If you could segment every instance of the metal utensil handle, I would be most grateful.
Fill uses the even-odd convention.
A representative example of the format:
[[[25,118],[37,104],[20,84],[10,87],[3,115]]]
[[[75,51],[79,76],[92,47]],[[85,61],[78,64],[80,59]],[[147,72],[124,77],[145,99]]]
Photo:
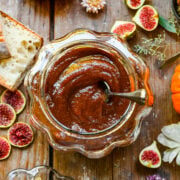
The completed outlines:
[[[124,93],[122,93],[110,92],[109,95],[114,95],[127,98],[140,104],[145,104],[146,100],[146,90],[144,89],[140,89],[132,92]]]

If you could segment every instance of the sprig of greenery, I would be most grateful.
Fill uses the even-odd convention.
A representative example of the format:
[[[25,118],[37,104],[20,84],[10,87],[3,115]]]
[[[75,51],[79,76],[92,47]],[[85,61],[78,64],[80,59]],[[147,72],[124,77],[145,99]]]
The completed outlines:
[[[179,37],[180,35],[180,26],[177,19],[171,9],[170,13],[170,17],[168,19],[169,23],[174,27],[175,27],[176,31],[176,33]]]
[[[168,46],[168,45],[172,45],[172,43],[167,43],[165,40],[165,32],[162,33],[164,34],[158,34],[157,37],[149,39],[145,38],[142,38],[142,40],[141,44],[137,44],[133,46],[133,50],[138,54],[148,56],[146,55],[154,56],[160,61],[167,61],[165,53]],[[172,11],[170,12],[170,16],[168,20],[168,23],[176,29],[176,33],[179,37],[180,35],[180,26],[177,20]]]
[[[133,50],[137,53],[143,55],[149,55],[156,56],[158,59],[162,61],[165,60],[166,57],[164,51],[165,53],[165,49],[164,48],[162,52],[162,47],[163,47],[162,45],[165,41],[165,32],[162,34],[158,34],[158,36],[154,38],[149,39],[145,38],[142,38],[142,45],[138,44],[133,47]]]

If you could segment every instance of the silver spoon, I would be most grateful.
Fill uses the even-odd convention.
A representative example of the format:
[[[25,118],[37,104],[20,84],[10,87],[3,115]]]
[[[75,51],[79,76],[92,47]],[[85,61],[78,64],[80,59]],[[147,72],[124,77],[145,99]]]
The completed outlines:
[[[105,88],[105,92],[107,96],[107,101],[105,102],[108,102],[109,98],[109,96],[115,96],[113,95],[123,97],[133,101],[139,104],[144,105],[146,101],[146,90],[144,89],[140,89],[132,92],[122,93],[113,92],[111,91],[109,86],[108,83],[107,84],[104,80],[103,83],[106,86],[104,86]]]

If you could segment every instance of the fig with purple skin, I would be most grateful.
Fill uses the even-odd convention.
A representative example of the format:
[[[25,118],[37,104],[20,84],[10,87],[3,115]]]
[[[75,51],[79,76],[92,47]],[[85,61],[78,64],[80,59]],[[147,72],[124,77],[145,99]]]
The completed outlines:
[[[24,108],[26,104],[26,100],[24,94],[19,90],[14,91],[6,90],[2,93],[1,100],[1,102],[4,103],[8,104],[12,106],[16,112],[16,114],[19,114]]]
[[[31,127],[27,124],[22,122],[17,122],[19,123],[16,123],[9,129],[8,134],[8,139],[11,145],[17,147],[21,148],[26,147],[32,143],[33,139],[33,131]]]
[[[15,122],[16,118],[16,113],[14,109],[9,105],[4,103],[0,103],[0,128],[7,128],[9,127]]]
[[[118,34],[121,38],[125,40],[130,38],[131,37],[132,37],[136,30],[136,26],[133,22],[125,21],[116,21],[112,28],[111,27],[111,32],[114,33]]]
[[[161,155],[157,147],[156,141],[154,141],[151,145],[147,147],[142,150],[139,156],[139,160],[141,164],[149,168],[156,168],[160,167],[161,163]]]
[[[144,4],[145,0],[125,0],[126,3],[129,8],[135,10],[139,9],[143,4]]]
[[[11,146],[7,139],[3,137],[0,137],[0,160],[3,160],[8,158],[10,154],[11,150]]]
[[[145,5],[143,6],[139,9],[135,15],[132,20],[139,26],[145,30],[148,31],[152,31],[156,29],[158,25],[159,21],[159,17],[158,13],[155,8],[149,5]]]

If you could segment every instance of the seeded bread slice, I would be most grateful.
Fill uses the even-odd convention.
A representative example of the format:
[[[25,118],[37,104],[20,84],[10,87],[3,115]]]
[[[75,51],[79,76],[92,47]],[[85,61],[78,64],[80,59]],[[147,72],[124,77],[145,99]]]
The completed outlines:
[[[4,35],[3,34],[1,24],[0,27],[0,60],[3,59],[11,57],[10,53],[7,47],[7,44],[5,42]]]
[[[5,40],[9,49],[11,56],[10,58],[1,60],[0,63],[0,85],[1,85],[13,91],[14,90],[20,85],[26,73],[31,66],[34,62],[34,58],[37,53],[42,45],[43,41],[42,37],[41,37],[37,34],[31,30],[29,29],[19,22],[6,14],[4,12],[0,11],[0,21],[2,25],[2,28]]]

